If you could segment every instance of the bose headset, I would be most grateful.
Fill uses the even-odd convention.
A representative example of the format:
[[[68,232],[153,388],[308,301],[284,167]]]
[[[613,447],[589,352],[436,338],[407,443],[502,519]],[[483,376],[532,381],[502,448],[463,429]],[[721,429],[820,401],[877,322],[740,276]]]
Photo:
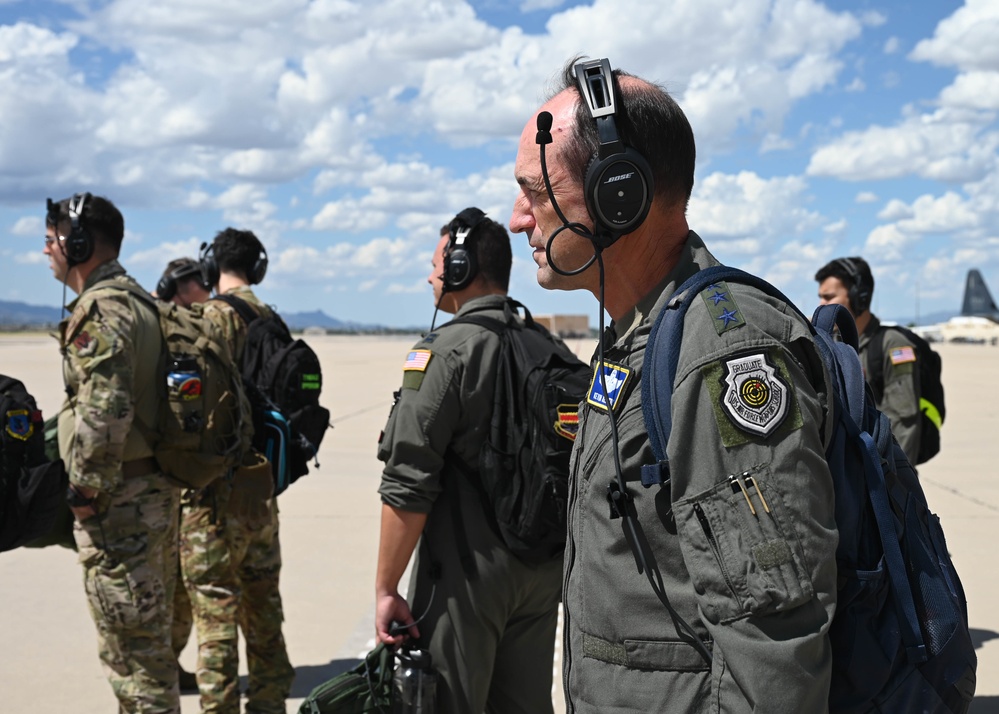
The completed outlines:
[[[449,231],[449,247],[444,257],[443,268],[443,287],[445,291],[456,291],[463,290],[471,284],[478,272],[477,258],[470,240],[477,226],[486,218],[486,214],[476,207],[469,207],[457,214],[450,224]]]
[[[199,254],[199,262],[203,283],[210,289],[218,284],[220,276],[220,270],[215,253],[213,243],[202,242]],[[268,258],[266,249],[261,242],[261,251],[246,277],[251,285],[259,284],[265,277],[268,265]]]
[[[854,258],[839,258],[835,262],[842,266],[850,276],[851,284],[848,288],[848,297],[851,311],[858,316],[869,310],[872,298],[873,286],[869,286],[862,273],[858,259]]]
[[[552,115],[546,111],[538,114],[536,142],[540,145],[542,176],[554,209],[563,223],[549,238],[546,248],[548,262],[554,271],[563,275],[576,275],[590,267],[596,258],[596,253],[610,246],[622,236],[638,228],[648,215],[654,194],[654,180],[649,162],[635,149],[626,145],[619,137],[616,122],[618,111],[612,71],[608,58],[576,63],[574,71],[580,95],[596,125],[600,147],[590,160],[583,180],[586,206],[594,222],[593,232],[578,223],[568,221],[558,206],[552,190],[546,164],[545,145],[553,142],[551,133]],[[562,270],[552,261],[551,246],[556,236],[565,228],[590,240],[596,249],[594,256],[581,267],[570,271]]]
[[[71,226],[70,235],[58,238],[69,267],[85,263],[93,254],[95,246],[93,238],[84,227],[84,212],[92,195],[88,192],[80,194],[75,194],[68,200],[67,211]],[[59,224],[62,218],[59,204],[47,198],[47,220],[55,229],[58,236]]]
[[[210,290],[211,286],[205,284],[201,266],[198,261],[190,260],[163,274],[156,285],[156,296],[163,301],[170,301],[176,295],[180,281],[191,276],[197,276],[199,282],[206,290]]]

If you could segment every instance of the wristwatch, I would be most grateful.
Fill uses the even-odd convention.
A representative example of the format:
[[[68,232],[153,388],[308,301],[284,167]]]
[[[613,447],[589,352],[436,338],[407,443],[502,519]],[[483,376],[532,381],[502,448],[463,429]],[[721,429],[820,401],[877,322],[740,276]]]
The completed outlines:
[[[72,508],[77,508],[91,506],[93,503],[93,497],[87,497],[72,484],[70,484],[67,489],[66,498],[68,505]]]

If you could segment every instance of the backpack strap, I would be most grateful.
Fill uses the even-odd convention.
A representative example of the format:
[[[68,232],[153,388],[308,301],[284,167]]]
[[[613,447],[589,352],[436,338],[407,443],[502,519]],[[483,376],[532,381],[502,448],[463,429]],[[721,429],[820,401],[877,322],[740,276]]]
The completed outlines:
[[[750,286],[786,303],[800,314],[796,307],[776,288],[764,280],[739,269],[720,265],[704,269],[696,273],[679,286],[658,316],[650,334],[645,351],[643,373],[655,373],[656,379],[641,379],[643,416],[656,463],[640,467],[643,487],[668,484],[669,480],[669,460],[666,449],[672,426],[671,403],[681,345],[685,314],[693,301],[702,291],[717,282],[728,281]]]
[[[243,299],[231,294],[219,294],[210,299],[225,303],[234,309],[244,323],[248,325],[260,318],[260,315]]]
[[[869,354],[867,360],[870,372],[867,376],[875,397],[879,402],[882,397],[884,392],[884,333],[888,328],[881,325],[872,337],[867,348]]]

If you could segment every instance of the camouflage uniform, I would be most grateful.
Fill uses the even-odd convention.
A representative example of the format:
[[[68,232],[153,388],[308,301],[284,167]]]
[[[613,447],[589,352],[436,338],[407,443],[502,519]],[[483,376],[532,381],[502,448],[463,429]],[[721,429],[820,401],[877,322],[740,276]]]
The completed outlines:
[[[186,490],[182,502],[180,537],[181,568],[197,628],[199,649],[197,677],[203,712],[239,712],[237,622],[242,629],[246,642],[249,676],[246,711],[251,714],[283,713],[294,675],[281,630],[283,613],[278,583],[281,565],[277,503],[273,498],[268,505],[269,513],[262,526],[250,528],[227,511],[232,485],[229,479],[221,478],[202,491]],[[241,358],[245,342],[246,326],[229,306],[218,301],[207,302],[204,315],[222,328],[233,354]],[[263,312],[270,311],[246,287],[229,291]]]
[[[97,514],[73,525],[89,608],[98,630],[99,656],[123,712],[180,714],[176,666],[170,644],[171,607],[176,574],[177,492],[158,470],[148,438],[159,404],[157,377],[162,345],[157,316],[148,307],[123,290],[94,284],[109,280],[134,283],[114,259],[95,268],[79,297],[69,306],[71,314],[60,326],[65,378],[69,395],[59,416],[59,451],[69,466],[71,483],[97,490]]]

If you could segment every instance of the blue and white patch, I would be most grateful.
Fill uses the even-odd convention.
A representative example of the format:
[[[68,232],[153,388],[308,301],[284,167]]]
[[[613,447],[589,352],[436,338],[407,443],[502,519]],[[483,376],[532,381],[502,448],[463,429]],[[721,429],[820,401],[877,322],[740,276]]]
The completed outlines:
[[[617,408],[626,383],[631,373],[630,369],[622,366],[603,362],[603,380],[600,379],[598,368],[594,368],[594,376],[587,395],[587,403],[599,409],[605,410]],[[606,383],[607,395],[604,394],[604,381]]]

